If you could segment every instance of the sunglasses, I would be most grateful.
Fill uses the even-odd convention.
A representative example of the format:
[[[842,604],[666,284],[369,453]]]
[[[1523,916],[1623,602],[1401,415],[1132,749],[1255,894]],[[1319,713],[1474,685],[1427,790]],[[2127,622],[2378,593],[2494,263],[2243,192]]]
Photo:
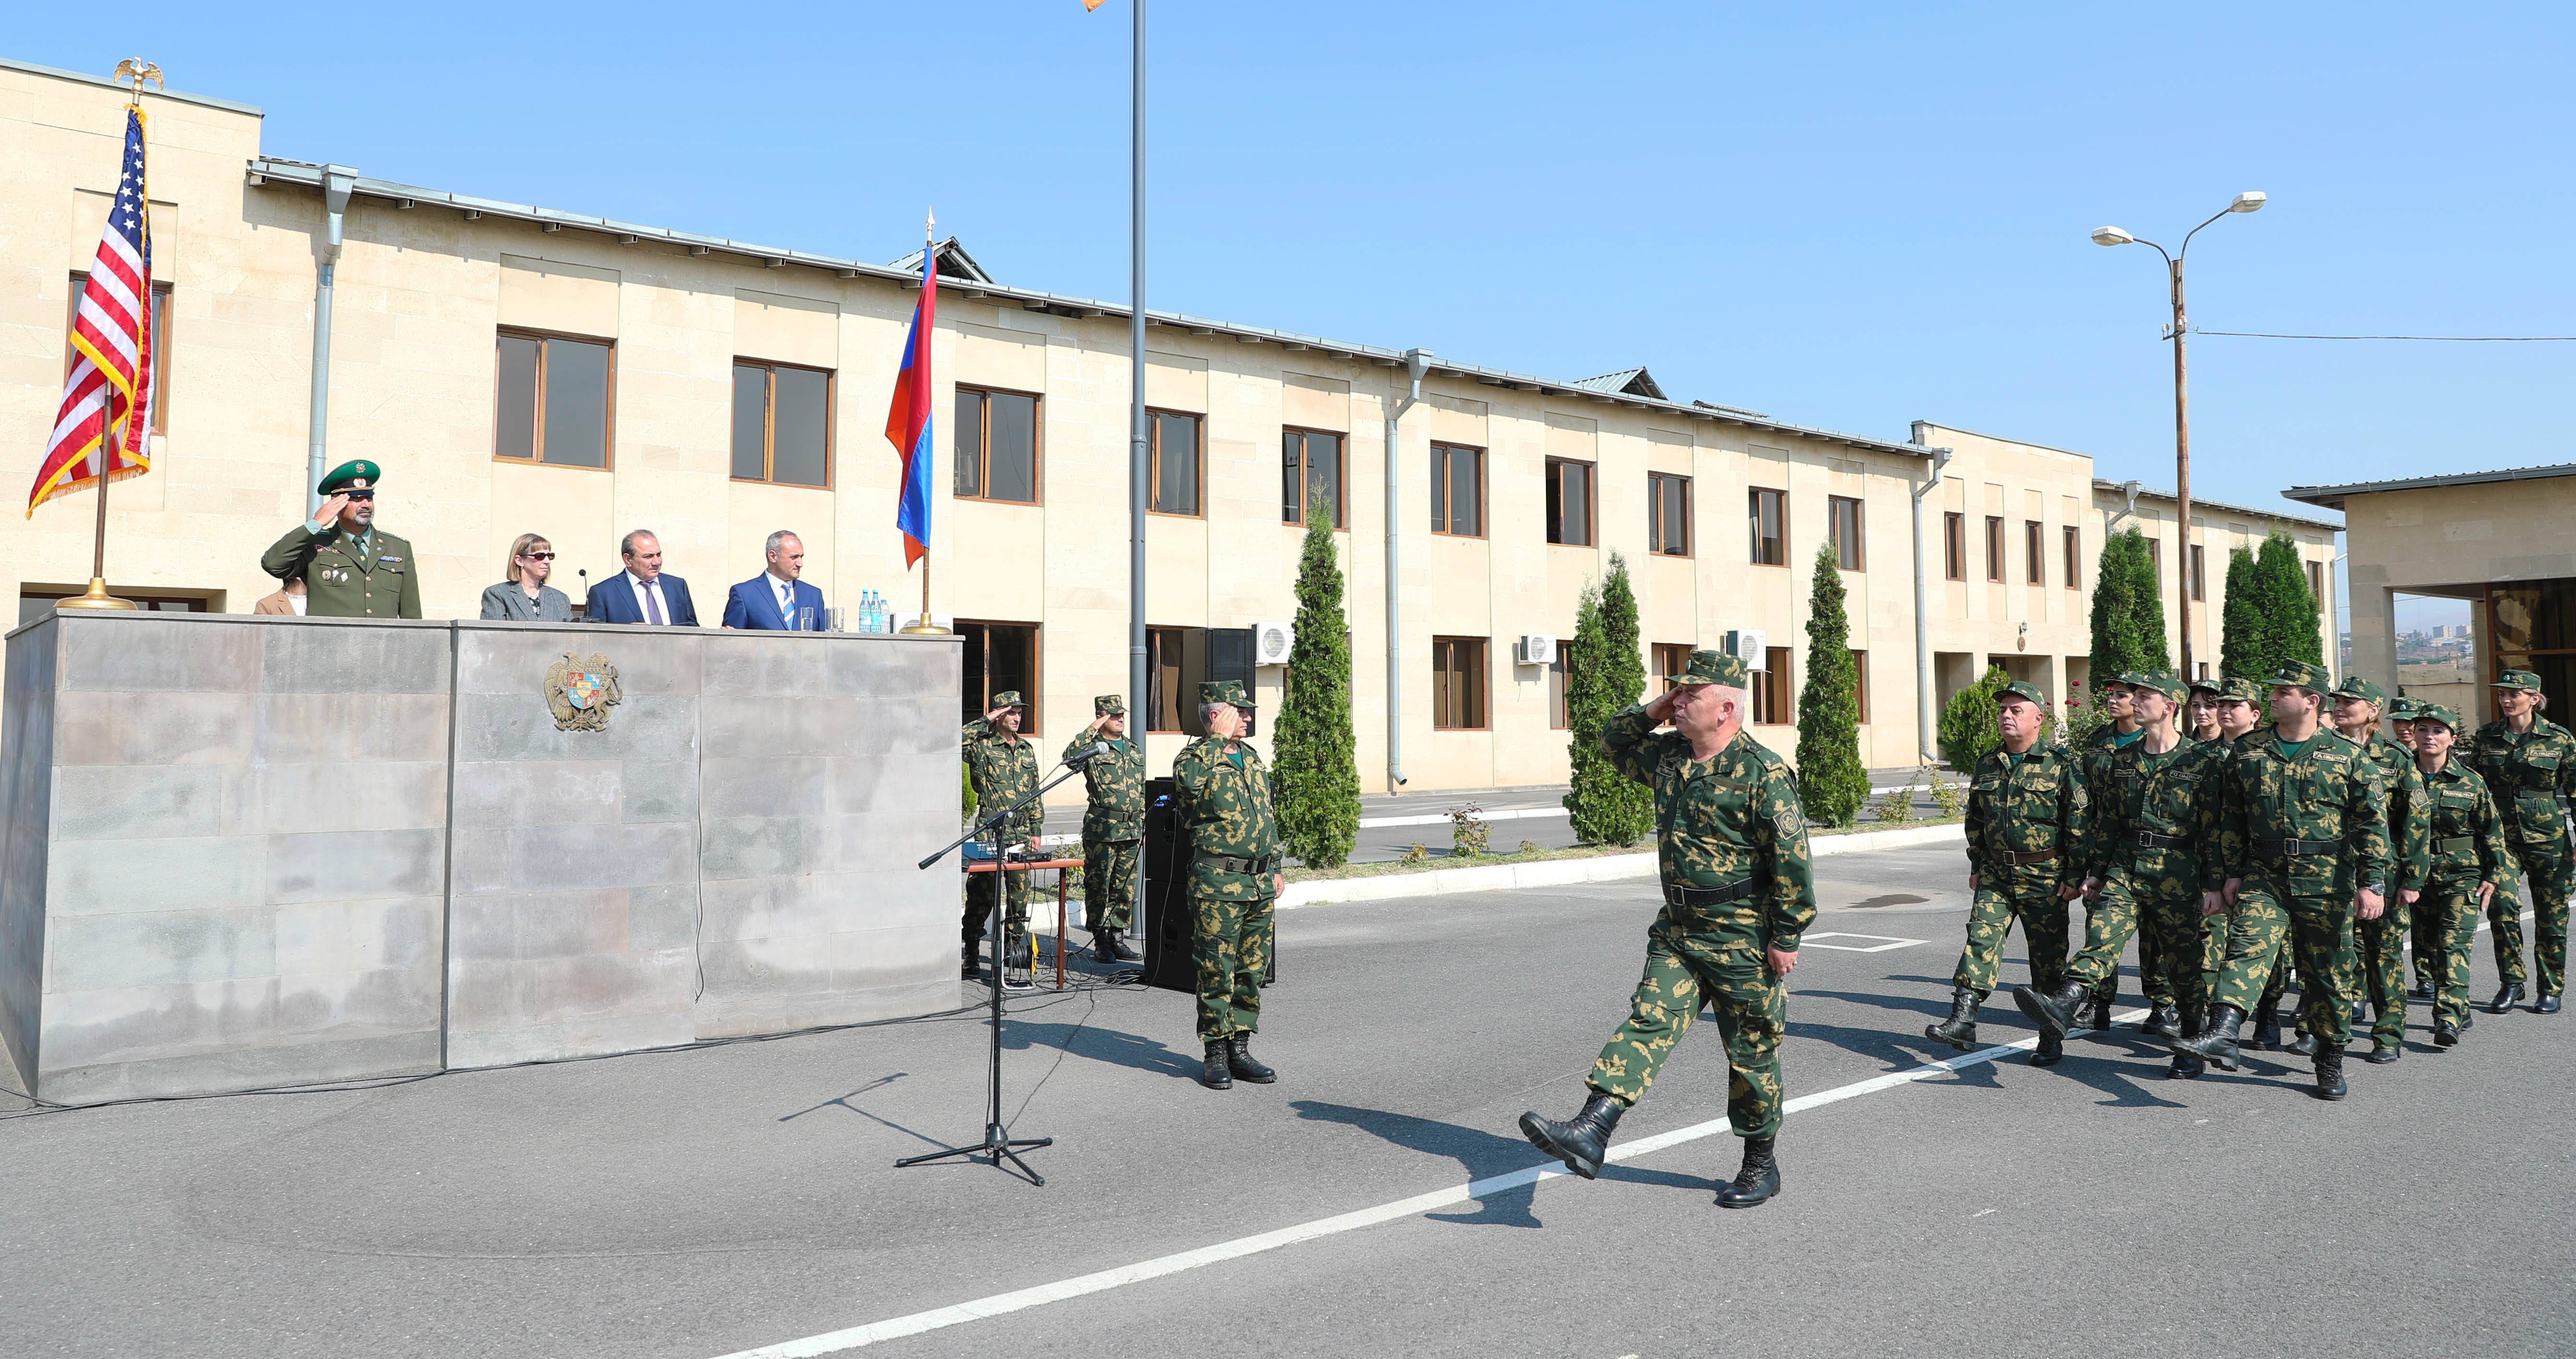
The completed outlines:
[[[350,501],[363,502],[371,502],[375,497],[376,493],[372,490],[348,490],[341,493]]]
[[[557,555],[551,551],[532,551],[521,554],[524,559],[540,561],[552,561]]]

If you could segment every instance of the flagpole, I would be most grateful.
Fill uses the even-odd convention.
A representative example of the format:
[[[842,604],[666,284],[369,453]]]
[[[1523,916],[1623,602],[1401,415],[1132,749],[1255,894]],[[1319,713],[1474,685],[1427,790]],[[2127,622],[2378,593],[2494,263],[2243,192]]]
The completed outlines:
[[[1145,210],[1146,0],[1133,0],[1131,74],[1131,315],[1130,656],[1129,699],[1130,711],[1146,713],[1137,735],[1139,746],[1157,711],[1146,706],[1149,689],[1146,596],[1146,545],[1150,455],[1146,390]],[[1137,899],[1142,900],[1141,879]]]
[[[93,543],[93,574],[86,592],[79,598],[57,601],[57,609],[137,611],[139,604],[111,595],[103,578],[108,489],[116,463],[117,452],[123,448],[137,414],[130,400],[124,415],[110,423],[99,447]],[[140,103],[145,79],[161,80],[158,66],[131,58],[119,66],[117,74],[132,77],[133,97],[128,110],[138,118],[144,114]],[[140,321],[152,345],[158,345],[159,337],[152,330],[151,279],[145,277]],[[149,348],[138,347],[138,358],[150,363]],[[148,196],[144,202],[148,220]]]
[[[950,630],[936,624],[931,612],[931,556],[926,541],[920,563],[922,598],[920,614],[915,623],[902,629],[906,635],[946,635]],[[923,289],[935,288],[935,212],[926,209]],[[932,342],[931,326],[923,326],[915,338],[918,349],[913,357],[925,373],[929,371]],[[931,474],[924,466],[919,473],[926,478]],[[925,456],[929,450],[921,449],[916,452]],[[925,429],[935,427],[925,422]]]

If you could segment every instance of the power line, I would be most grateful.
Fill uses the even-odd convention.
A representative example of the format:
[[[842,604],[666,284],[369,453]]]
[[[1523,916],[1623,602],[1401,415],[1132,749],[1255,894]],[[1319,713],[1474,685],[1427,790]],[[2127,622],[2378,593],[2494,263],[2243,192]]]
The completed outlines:
[[[2423,335],[2343,335],[2213,331],[2193,327],[2189,333],[2199,335],[2300,340],[2353,341],[2508,342],[2576,342],[2576,336],[2445,336]]]

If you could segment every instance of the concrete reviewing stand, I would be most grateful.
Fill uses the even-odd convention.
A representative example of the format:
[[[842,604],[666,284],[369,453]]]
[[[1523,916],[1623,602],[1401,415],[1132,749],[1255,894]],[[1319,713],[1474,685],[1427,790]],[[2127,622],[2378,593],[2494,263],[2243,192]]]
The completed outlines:
[[[0,1032],[11,1082],[42,1099],[73,1103],[496,1065],[931,1012],[958,1004],[956,870],[915,871],[917,858],[957,834],[960,647],[955,638],[473,622],[388,622],[151,613],[54,614],[9,633],[0,756]],[[624,692],[602,731],[558,730],[544,678],[565,652],[606,657]]]

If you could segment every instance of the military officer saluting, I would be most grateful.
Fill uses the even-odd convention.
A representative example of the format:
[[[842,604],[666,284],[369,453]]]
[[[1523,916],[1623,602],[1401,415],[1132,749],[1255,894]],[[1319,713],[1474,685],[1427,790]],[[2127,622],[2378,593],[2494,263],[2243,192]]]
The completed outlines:
[[[419,565],[407,540],[376,530],[373,523],[380,468],[369,460],[346,462],[330,472],[316,488],[325,498],[310,522],[290,530],[262,556],[262,570],[283,581],[301,576],[307,584],[307,617],[420,619]]]
[[[1095,720],[1066,746],[1060,759],[1069,764],[1103,744],[1109,749],[1082,766],[1088,792],[1082,835],[1085,913],[1093,935],[1095,958],[1102,963],[1139,962],[1143,956],[1126,939],[1131,921],[1144,809],[1142,748],[1127,736],[1126,712],[1121,695],[1107,694],[1095,697]]]
[[[2429,870],[2414,912],[2419,926],[2428,923],[2437,931],[2437,946],[2429,962],[2434,983],[2434,1034],[2437,1047],[2457,1046],[2462,1032],[2472,1025],[2468,993],[2471,950],[2480,914],[2515,870],[2499,809],[2483,779],[2454,753],[2462,719],[2449,707],[2429,706],[2418,709],[2415,725],[2416,767],[2425,787],[2430,824]]]
[[[1273,809],[1271,776],[1259,753],[1241,739],[1252,706],[1239,681],[1213,681],[1200,684],[1202,718],[1209,734],[1185,747],[1173,763],[1178,818],[1193,854],[1186,882],[1193,922],[1198,1001],[1196,1030],[1205,1047],[1200,1081],[1210,1089],[1229,1089],[1233,1079],[1269,1084],[1277,1073],[1251,1056],[1248,1041],[1259,1025],[1261,980],[1268,967],[1276,898],[1284,884],[1278,827]]]
[[[2576,795],[2576,735],[2541,716],[2542,696],[2539,677],[2532,671],[2504,670],[2493,686],[2500,718],[2480,728],[2466,756],[2486,782],[2503,818],[2510,855],[2530,881],[2535,919],[2530,976],[2536,992],[2531,1008],[2535,1013],[2557,1013],[2561,1008],[2567,961],[2571,885],[2576,885],[2576,866],[2561,800]],[[2524,994],[2520,895],[2511,870],[2502,875],[2488,912],[2503,985],[2489,1009],[2505,1014]]]
[[[961,754],[979,805],[986,813],[1020,799],[1040,784],[1034,748],[1019,734],[1026,710],[1019,690],[995,693],[984,716],[965,725],[961,732]],[[1024,987],[1032,983],[1026,874],[1001,871],[967,874],[966,905],[962,921],[962,975],[977,975],[977,947],[986,930],[998,895],[1007,902],[1004,919],[1005,957],[993,960],[998,983]],[[1033,800],[992,836],[994,848],[1004,852],[1023,841],[1034,850],[1039,844],[1043,807]]]
[[[1631,1013],[1606,1045],[1590,1075],[1585,1105],[1568,1123],[1525,1112],[1518,1123],[1525,1138],[1584,1178],[1596,1178],[1620,1115],[1644,1093],[1703,1005],[1714,1010],[1730,1066],[1728,1117],[1744,1151],[1741,1170],[1716,1195],[1721,1208],[1757,1207],[1781,1190],[1774,1143],[1784,1115],[1779,1049],[1785,1026],[1784,984],[1816,909],[1807,837],[1794,777],[1781,760],[1742,729],[1751,709],[1743,660],[1712,650],[1696,650],[1666,693],[1614,715],[1602,728],[1601,749],[1621,773],[1655,790],[1659,871],[1665,904],[1649,931],[1645,972],[1632,997]],[[1674,731],[1655,732],[1668,719]]]

